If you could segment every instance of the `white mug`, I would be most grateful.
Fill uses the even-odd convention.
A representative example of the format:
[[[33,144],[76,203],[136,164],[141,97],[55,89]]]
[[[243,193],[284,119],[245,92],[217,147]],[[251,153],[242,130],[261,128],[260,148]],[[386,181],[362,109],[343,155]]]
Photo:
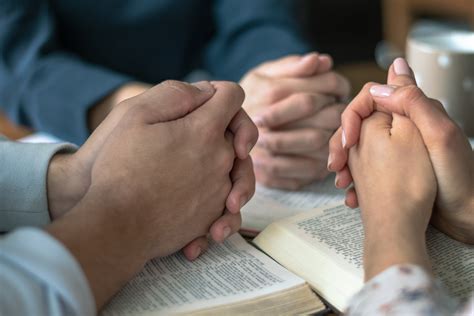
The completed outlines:
[[[414,36],[409,38],[407,48],[407,58],[414,72],[418,84],[427,96],[438,100],[441,102],[452,119],[461,127],[468,136],[474,137],[474,32],[450,32],[433,35]]]

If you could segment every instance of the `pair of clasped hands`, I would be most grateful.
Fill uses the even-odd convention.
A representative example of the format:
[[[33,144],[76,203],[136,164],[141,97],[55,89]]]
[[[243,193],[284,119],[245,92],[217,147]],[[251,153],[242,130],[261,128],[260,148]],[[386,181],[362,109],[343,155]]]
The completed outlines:
[[[346,204],[351,207],[360,206],[365,231],[364,260],[366,279],[371,278],[392,265],[405,263],[416,264],[430,271],[430,266],[426,248],[425,233],[430,221],[438,229],[458,241],[474,244],[474,155],[468,140],[459,127],[450,119],[440,102],[429,98],[417,87],[413,72],[405,60],[400,58],[390,67],[387,85],[369,83],[347,107],[341,117],[342,125],[331,139],[328,169],[336,173],[336,187],[347,188],[354,183],[346,192]]]

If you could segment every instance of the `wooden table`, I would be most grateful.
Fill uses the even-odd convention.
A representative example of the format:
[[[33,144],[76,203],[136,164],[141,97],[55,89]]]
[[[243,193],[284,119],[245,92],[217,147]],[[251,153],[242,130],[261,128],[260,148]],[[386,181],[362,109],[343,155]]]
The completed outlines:
[[[4,114],[0,112],[0,134],[15,140],[26,136],[32,133],[32,130],[26,128],[12,123],[8,120]]]
[[[456,19],[468,22],[474,29],[474,0],[383,0],[383,15],[385,39],[402,51],[404,51],[407,37],[414,21],[421,15],[431,15],[443,18]]]

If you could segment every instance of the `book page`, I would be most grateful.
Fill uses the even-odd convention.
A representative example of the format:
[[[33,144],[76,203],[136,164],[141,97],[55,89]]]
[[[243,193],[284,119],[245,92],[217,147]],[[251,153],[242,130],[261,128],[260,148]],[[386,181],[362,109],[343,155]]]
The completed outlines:
[[[130,315],[167,314],[182,313],[234,303],[290,289],[305,284],[305,281],[285,269],[268,257],[249,244],[240,235],[236,234],[220,245],[211,241],[210,247],[206,253],[193,262],[188,261],[180,252],[164,258],[151,260],[140,273],[122,289],[102,311],[102,315]]]
[[[318,209],[281,221],[280,226],[284,227],[303,241],[312,245],[314,249],[323,255],[330,256],[337,265],[342,266],[347,270],[363,279],[363,243],[364,233],[359,209],[354,210],[342,205],[337,205]],[[474,292],[474,246],[461,243],[452,239],[430,226],[427,232],[427,246],[435,276],[441,280],[451,295],[464,300],[468,298],[470,294]]]
[[[298,191],[289,191],[267,188],[257,184],[255,196],[252,199],[242,210],[242,228],[245,230],[261,231],[272,222],[295,215],[304,211],[328,204],[330,204],[344,200],[344,191],[336,189],[334,185],[334,177],[332,174],[323,181],[316,182]]]
[[[474,246],[465,244],[452,239],[434,228],[429,228],[427,234],[427,248],[431,259],[434,274],[440,278],[451,295],[463,299],[468,299],[470,294],[474,295]]]

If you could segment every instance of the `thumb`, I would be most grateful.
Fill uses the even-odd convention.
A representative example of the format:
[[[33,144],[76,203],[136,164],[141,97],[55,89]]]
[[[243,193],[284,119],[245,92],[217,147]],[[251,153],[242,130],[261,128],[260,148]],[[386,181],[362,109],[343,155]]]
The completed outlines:
[[[317,74],[320,67],[327,72],[332,66],[332,59],[326,55],[321,56],[317,53],[309,53],[309,54],[302,56],[297,55],[289,56],[273,61],[268,62],[263,64],[257,68],[257,72],[262,75],[269,77],[308,77]]]
[[[440,102],[436,100],[428,98],[421,89],[414,85],[410,85],[401,87],[382,85],[375,85],[370,88],[370,92],[375,102],[377,110],[390,113],[394,113],[408,117],[416,126],[420,132],[427,147],[437,143],[441,136],[440,134],[445,132],[447,128],[453,126],[453,122],[449,117]]]
[[[417,85],[414,74],[407,62],[404,58],[397,58],[390,67],[388,74],[387,84],[390,85],[398,86]]]
[[[133,118],[149,124],[153,124],[175,120],[179,119],[192,112],[210,99],[215,94],[215,87],[209,82],[204,81],[193,84],[189,84],[184,82],[170,80],[162,83],[150,89],[144,93],[135,97],[124,101],[131,103],[133,113],[127,112],[135,117]]]

